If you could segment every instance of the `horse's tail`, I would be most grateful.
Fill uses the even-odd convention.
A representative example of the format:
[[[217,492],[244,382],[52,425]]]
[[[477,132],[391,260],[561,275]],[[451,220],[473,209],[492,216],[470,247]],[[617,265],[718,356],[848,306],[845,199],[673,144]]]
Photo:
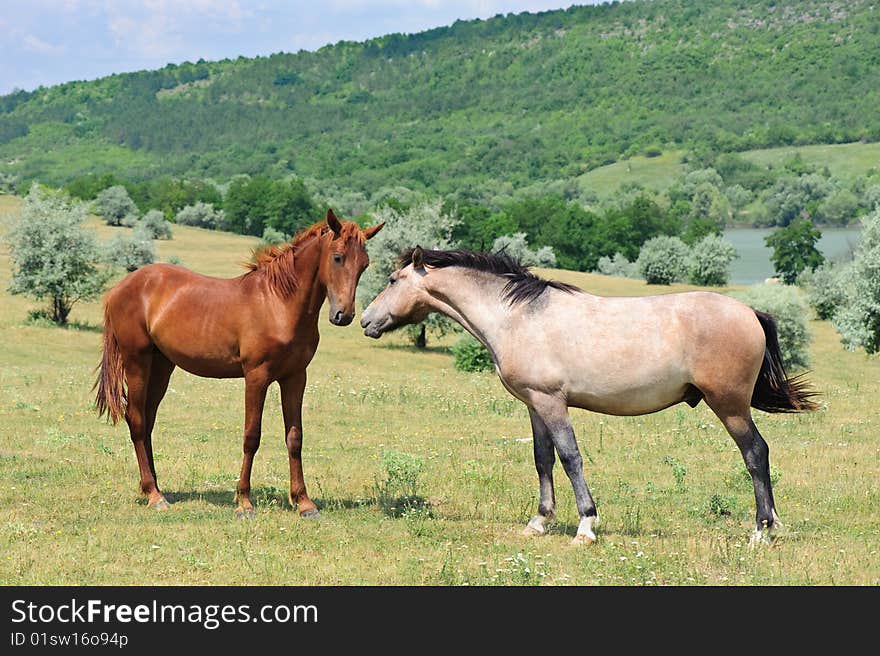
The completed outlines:
[[[817,405],[812,399],[818,394],[805,378],[807,372],[791,377],[786,374],[779,345],[776,322],[770,314],[755,310],[756,315],[765,333],[766,343],[763,362],[752,395],[751,406],[757,409],[772,413],[808,412],[817,409]]]
[[[106,415],[114,425],[124,416],[127,400],[124,385],[124,365],[116,337],[113,331],[109,315],[109,310],[105,304],[104,313],[103,353],[100,365],[96,368],[98,375],[92,390],[97,389],[96,398],[96,408],[100,417]]]

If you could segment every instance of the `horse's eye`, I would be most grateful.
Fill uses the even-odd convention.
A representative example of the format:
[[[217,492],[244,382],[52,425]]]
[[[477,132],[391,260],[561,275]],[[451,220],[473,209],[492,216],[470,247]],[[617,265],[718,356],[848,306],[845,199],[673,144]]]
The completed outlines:
[[[389,284],[393,285],[394,284],[396,283],[397,279],[393,275],[389,277]]]
[[[334,263],[339,264],[341,264],[343,260],[343,255],[339,253],[334,253],[333,255],[333,259]]]

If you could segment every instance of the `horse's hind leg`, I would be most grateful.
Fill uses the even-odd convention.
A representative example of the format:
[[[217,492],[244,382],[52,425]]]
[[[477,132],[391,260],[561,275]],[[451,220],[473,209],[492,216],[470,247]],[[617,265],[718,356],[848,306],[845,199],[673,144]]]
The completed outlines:
[[[781,526],[776,512],[770,477],[769,456],[769,448],[753,421],[748,401],[743,399],[738,402],[726,401],[707,395],[706,399],[708,404],[719,417],[727,430],[739,448],[746,466],[752,478],[756,502],[756,532],[752,540],[762,540],[770,529]]]
[[[568,409],[563,400],[547,395],[540,395],[532,398],[529,405],[539,416],[548,430],[549,435],[573,488],[580,521],[573,544],[590,544],[596,541],[594,529],[598,519],[597,510],[584,478],[582,459],[568,413]]]
[[[554,519],[555,515],[555,497],[552,472],[555,461],[554,449],[549,429],[535,410],[529,408],[533,437],[534,460],[539,479],[539,499],[538,514],[532,517],[523,532],[526,536],[542,535],[546,532],[545,523]]]
[[[146,427],[144,444],[149,466],[154,480],[157,486],[157,479],[154,462],[152,444],[152,434],[156,419],[158,408],[167,390],[168,384],[175,365],[157,350],[153,355],[151,363],[149,384],[146,398],[145,415]],[[166,509],[169,505],[163,494],[161,500],[152,505],[157,509]]]

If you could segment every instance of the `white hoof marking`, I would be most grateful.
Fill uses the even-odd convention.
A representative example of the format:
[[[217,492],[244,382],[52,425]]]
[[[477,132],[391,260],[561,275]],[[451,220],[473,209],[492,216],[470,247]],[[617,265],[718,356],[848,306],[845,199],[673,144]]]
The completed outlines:
[[[545,534],[546,530],[544,524],[548,519],[540,515],[534,515],[527,524],[522,533],[527,536],[539,536]]]
[[[576,535],[572,541],[572,545],[579,545],[583,544],[587,545],[595,543],[597,539],[594,529],[598,523],[598,516],[592,516],[581,519]]]

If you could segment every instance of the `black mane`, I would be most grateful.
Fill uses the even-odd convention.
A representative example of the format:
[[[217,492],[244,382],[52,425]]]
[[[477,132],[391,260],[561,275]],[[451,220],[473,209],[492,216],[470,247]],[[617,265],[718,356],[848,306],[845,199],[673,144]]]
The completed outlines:
[[[535,301],[548,287],[569,293],[581,291],[578,287],[560,282],[543,279],[532,273],[516,259],[503,252],[498,253],[476,252],[460,249],[446,251],[422,249],[424,264],[436,268],[442,268],[456,266],[497,275],[508,280],[503,291],[504,298],[510,305]],[[403,252],[399,259],[399,267],[411,264],[414,247]]]

